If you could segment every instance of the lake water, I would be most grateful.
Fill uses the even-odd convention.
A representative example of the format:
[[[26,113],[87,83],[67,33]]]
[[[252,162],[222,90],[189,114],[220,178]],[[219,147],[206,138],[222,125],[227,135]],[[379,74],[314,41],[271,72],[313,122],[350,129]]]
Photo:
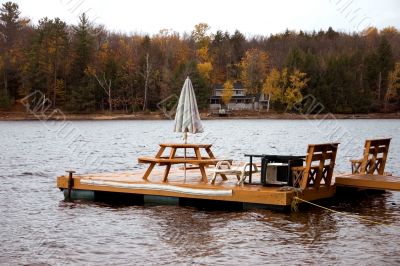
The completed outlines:
[[[158,150],[157,143],[182,141],[179,134],[172,133],[173,121],[99,121],[47,122],[33,121],[29,122],[0,122],[0,264],[7,265],[24,264],[47,265],[123,265],[194,264],[198,265],[221,264],[237,265],[246,264],[260,265],[269,264],[287,265],[310,264],[344,264],[391,265],[400,264],[400,192],[391,192],[375,195],[366,193],[354,199],[326,202],[325,206],[341,211],[347,211],[384,224],[378,225],[314,207],[307,207],[292,213],[259,209],[242,211],[216,211],[174,206],[115,206],[97,202],[83,201],[65,202],[62,194],[56,187],[56,176],[61,175],[69,168],[82,173],[125,171],[145,167],[137,165],[137,156],[152,155]],[[244,160],[244,153],[305,154],[308,143],[340,142],[336,168],[336,172],[350,172],[349,159],[361,156],[365,138],[388,137],[392,139],[386,171],[400,176],[400,120],[336,120],[314,121],[268,120],[215,120],[204,122],[205,131],[202,135],[188,137],[190,142],[212,143],[215,155]]]

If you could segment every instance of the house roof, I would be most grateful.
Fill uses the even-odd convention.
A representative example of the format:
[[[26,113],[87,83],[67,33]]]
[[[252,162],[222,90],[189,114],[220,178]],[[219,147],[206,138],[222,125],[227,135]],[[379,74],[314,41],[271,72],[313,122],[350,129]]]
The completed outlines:
[[[242,84],[243,83],[238,82],[234,82],[233,85],[233,89],[236,90],[244,90],[244,88]],[[214,84],[213,87],[214,90],[223,90],[223,84]]]
[[[253,97],[249,96],[232,96],[231,99],[253,99]],[[209,98],[211,99],[222,99],[222,96],[213,96],[211,97]]]

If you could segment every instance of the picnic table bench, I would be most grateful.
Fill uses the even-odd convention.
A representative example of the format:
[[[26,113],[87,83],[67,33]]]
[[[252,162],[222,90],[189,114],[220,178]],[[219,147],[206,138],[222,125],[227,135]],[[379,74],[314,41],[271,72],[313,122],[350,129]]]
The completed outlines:
[[[196,168],[200,170],[203,182],[207,183],[208,181],[207,174],[206,176],[205,166],[210,165],[215,165],[219,160],[215,158],[215,157],[211,150],[211,144],[195,144],[163,143],[159,144],[160,148],[155,157],[139,157],[138,160],[139,163],[148,163],[150,164],[143,176],[143,180],[148,180],[148,178],[153,169],[156,164],[166,166],[163,177],[163,182],[167,182],[170,169],[173,164],[190,164],[197,165],[197,167],[191,167],[191,169]],[[186,153],[186,149],[193,149],[195,156],[181,157],[183,156],[176,156],[177,150],[180,149],[185,149],[185,155]],[[170,148],[169,156],[162,156],[166,148]],[[208,155],[208,157],[201,156],[201,150],[199,149],[204,149]],[[226,176],[223,176],[223,179],[226,180]]]

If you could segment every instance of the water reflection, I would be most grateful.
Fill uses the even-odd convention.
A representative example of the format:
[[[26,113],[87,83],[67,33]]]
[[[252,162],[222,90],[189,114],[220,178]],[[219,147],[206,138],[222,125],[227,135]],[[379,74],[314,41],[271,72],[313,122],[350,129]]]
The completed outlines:
[[[186,207],[177,209],[174,206],[172,210],[168,208],[161,207],[156,209],[157,215],[157,223],[159,227],[158,233],[160,241],[166,245],[170,250],[179,260],[184,259],[194,260],[213,254],[217,254],[220,247],[215,240],[211,231],[212,231],[213,226],[218,226],[218,224],[211,225],[212,220],[207,213],[191,208]]]

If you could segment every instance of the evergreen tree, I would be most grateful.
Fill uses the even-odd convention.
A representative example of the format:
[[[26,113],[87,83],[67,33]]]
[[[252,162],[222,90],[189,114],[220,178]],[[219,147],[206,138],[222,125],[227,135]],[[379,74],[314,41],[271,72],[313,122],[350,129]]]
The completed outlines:
[[[2,71],[0,79],[3,88],[2,89],[0,95],[0,101],[4,103],[8,103],[14,99],[19,98],[18,89],[20,85],[20,79],[16,63],[14,59],[16,55],[15,54],[20,49],[17,49],[17,43],[21,29],[27,22],[19,18],[20,14],[18,3],[7,2],[2,4],[0,11],[0,34],[2,38],[0,38],[0,52],[2,56]]]
[[[392,56],[392,49],[390,44],[384,36],[381,40],[377,49],[377,62],[379,70],[378,77],[378,99],[379,101],[383,101],[384,96],[385,96],[388,85],[388,74],[391,69],[393,69],[393,64],[394,64]]]
[[[69,105],[70,109],[81,112],[86,112],[94,110],[95,106],[95,88],[96,88],[94,79],[87,70],[93,59],[94,49],[94,38],[92,34],[92,26],[84,12],[79,18],[80,23],[76,26],[73,26],[73,40],[72,47],[74,54],[71,66],[69,89],[70,95],[70,103]]]
[[[68,54],[68,36],[66,23],[57,18],[53,20],[53,19],[44,18],[39,21],[37,32],[36,42],[31,54],[34,58],[30,63],[32,64],[31,69],[32,76],[31,80],[33,89],[40,89],[47,97],[51,99],[53,107],[57,107],[57,103],[63,104],[65,100],[64,81],[66,77],[65,72],[66,61]]]
[[[293,71],[295,69],[299,69],[301,70],[303,68],[305,59],[304,52],[300,49],[297,47],[295,47],[290,50],[288,55],[285,61],[285,66],[291,71]]]

